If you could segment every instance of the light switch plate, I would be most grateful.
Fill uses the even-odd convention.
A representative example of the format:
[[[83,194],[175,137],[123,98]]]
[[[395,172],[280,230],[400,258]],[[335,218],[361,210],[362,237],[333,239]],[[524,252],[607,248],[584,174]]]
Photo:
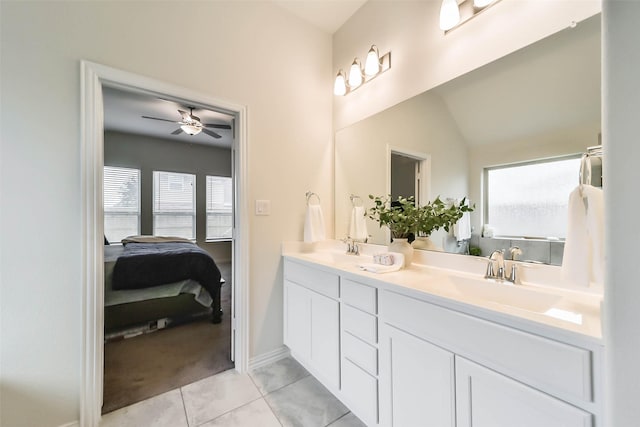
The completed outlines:
[[[255,215],[261,215],[263,216],[270,215],[270,200],[256,200],[255,203]]]

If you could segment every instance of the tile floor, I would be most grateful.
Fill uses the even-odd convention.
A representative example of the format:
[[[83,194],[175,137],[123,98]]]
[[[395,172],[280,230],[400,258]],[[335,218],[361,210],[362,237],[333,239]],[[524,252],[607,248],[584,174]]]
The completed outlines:
[[[366,426],[300,365],[292,358],[286,358],[246,374],[240,374],[232,369],[107,414],[102,417],[101,427],[277,427],[361,427]]]

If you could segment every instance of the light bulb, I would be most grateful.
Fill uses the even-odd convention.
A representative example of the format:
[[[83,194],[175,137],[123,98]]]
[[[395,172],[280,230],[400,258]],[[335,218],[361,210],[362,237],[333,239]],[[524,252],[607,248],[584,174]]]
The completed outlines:
[[[346,94],[346,85],[344,73],[341,69],[336,76],[336,78],[334,84],[334,93],[335,95],[342,96]]]
[[[379,73],[380,69],[380,62],[379,53],[377,48],[374,44],[370,49],[367,55],[365,63],[365,67],[364,71],[367,76],[374,76]]]
[[[196,135],[200,133],[202,129],[202,128],[195,125],[189,124],[184,124],[179,127],[184,131],[184,132],[190,135]]]
[[[474,7],[479,9],[484,8],[490,4],[493,3],[494,0],[474,0]]]
[[[355,89],[361,85],[363,81],[362,70],[359,62],[357,58],[355,58],[351,66],[348,79],[348,83],[351,89]]]
[[[460,12],[458,4],[456,0],[443,0],[440,13],[440,28],[445,31],[450,30],[458,24],[460,20]]]

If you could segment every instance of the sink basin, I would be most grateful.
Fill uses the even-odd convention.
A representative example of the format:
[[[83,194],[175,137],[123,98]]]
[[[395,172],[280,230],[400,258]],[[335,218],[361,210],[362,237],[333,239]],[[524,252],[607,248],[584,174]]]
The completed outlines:
[[[516,285],[501,283],[484,279],[479,279],[456,276],[449,276],[454,288],[460,295],[512,307],[534,312],[543,313],[558,303],[562,298],[562,296],[552,294],[528,288],[523,285]]]
[[[352,264],[354,265],[362,263],[369,263],[373,261],[373,258],[371,256],[361,255],[356,255],[348,254],[341,252],[335,252],[324,251],[320,252],[313,252],[304,255],[314,261],[323,263],[336,264]]]

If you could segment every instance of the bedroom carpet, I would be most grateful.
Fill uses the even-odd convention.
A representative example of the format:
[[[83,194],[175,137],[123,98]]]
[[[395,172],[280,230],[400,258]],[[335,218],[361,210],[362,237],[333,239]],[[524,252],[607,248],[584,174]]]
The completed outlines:
[[[102,412],[107,413],[232,368],[234,363],[230,360],[230,319],[231,269],[229,263],[223,263],[218,266],[226,282],[222,287],[221,304],[223,312],[222,324],[211,324],[209,316],[200,320],[123,340],[108,342],[104,348],[105,358],[104,395]]]

